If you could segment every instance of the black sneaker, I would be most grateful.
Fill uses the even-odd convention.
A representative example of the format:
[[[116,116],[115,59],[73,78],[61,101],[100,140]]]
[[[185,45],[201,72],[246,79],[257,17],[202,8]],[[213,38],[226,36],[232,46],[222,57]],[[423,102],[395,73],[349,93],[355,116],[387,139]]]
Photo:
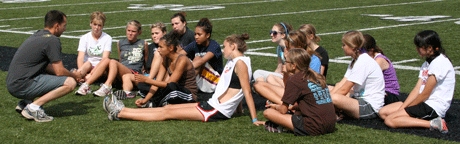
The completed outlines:
[[[125,91],[123,90],[118,90],[114,92],[113,91],[113,95],[119,100],[122,100],[127,99],[127,95]]]
[[[19,101],[18,104],[15,109],[17,113],[18,112],[20,115],[21,113],[26,106],[31,103],[33,102],[31,100],[27,100],[23,99]]]

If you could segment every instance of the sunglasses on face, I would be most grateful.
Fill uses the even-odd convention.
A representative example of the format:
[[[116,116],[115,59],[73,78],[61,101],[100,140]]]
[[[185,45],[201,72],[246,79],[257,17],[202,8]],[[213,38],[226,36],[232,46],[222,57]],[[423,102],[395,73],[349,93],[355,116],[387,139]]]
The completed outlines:
[[[274,30],[270,31],[270,35],[273,34],[274,36],[278,34],[281,34],[283,32],[273,31]]]

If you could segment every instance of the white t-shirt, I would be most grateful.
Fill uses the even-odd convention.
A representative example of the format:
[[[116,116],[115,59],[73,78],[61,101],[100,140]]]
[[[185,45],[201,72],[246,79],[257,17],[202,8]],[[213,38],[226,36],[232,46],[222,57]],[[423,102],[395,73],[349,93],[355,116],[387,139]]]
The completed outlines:
[[[438,116],[445,117],[445,112],[449,109],[452,100],[455,87],[455,72],[451,62],[445,55],[441,54],[432,61],[430,65],[427,61],[423,63],[420,70],[419,77],[422,81],[422,85],[419,92],[420,94],[424,89],[425,85],[429,75],[435,75],[437,82],[433,90],[428,98],[425,103],[435,110]]]
[[[104,32],[103,31],[101,37],[97,40],[94,39],[90,31],[80,38],[78,49],[79,52],[85,52],[84,62],[88,61],[93,65],[91,66],[95,66],[101,61],[103,52],[107,51],[111,52],[112,46],[112,37]]]
[[[380,108],[384,105],[385,90],[385,86],[383,74],[381,69],[377,62],[371,57],[366,53],[362,53],[358,58],[354,64],[353,68],[350,68],[350,65],[349,65],[345,74],[348,81],[355,83],[353,87],[353,92],[351,93],[351,97],[356,98],[362,98],[371,105],[375,112],[379,112]]]

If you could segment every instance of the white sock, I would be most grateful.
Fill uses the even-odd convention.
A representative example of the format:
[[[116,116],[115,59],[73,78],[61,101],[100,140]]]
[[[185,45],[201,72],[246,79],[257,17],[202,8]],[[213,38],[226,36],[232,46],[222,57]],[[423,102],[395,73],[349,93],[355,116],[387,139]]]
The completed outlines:
[[[124,91],[127,95],[131,93],[131,91],[128,91],[124,90]]]
[[[34,111],[36,111],[40,109],[40,106],[33,103],[31,103],[30,105],[29,103],[29,108]]]

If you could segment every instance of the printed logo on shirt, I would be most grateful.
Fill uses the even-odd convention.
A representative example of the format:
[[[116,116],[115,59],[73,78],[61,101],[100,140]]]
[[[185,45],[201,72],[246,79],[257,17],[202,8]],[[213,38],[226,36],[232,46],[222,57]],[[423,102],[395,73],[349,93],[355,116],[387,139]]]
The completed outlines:
[[[232,68],[230,67],[226,67],[224,71],[224,73],[226,73]]]
[[[320,85],[310,82],[308,82],[308,86],[313,94],[313,95],[315,99],[317,104],[320,105],[325,104],[332,103],[332,98],[331,100],[330,94],[328,88],[323,89]]]
[[[127,55],[128,58],[126,59],[130,62],[128,63],[134,63],[142,61],[143,56],[143,52],[142,48],[134,48],[133,47],[132,52],[128,52]]]
[[[94,56],[102,56],[102,52],[103,53],[101,46],[102,47],[101,45],[96,45],[98,46],[92,47],[90,46],[88,50],[89,55]]]

